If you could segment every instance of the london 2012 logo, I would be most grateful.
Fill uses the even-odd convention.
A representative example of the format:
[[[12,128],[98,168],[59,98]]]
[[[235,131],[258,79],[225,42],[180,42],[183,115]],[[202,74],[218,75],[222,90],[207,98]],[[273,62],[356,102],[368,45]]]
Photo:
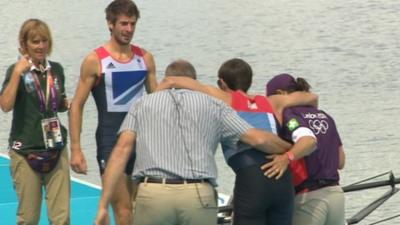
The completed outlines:
[[[320,134],[324,134],[328,131],[329,127],[329,125],[327,121],[323,120],[315,119],[317,120],[309,120],[309,125],[310,129],[312,129],[315,134],[316,135]]]

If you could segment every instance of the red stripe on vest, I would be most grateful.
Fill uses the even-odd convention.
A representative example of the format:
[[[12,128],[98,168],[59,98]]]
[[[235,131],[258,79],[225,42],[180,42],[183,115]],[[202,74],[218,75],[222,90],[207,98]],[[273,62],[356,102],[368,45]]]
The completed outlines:
[[[96,53],[100,60],[107,57],[108,55],[109,57],[109,54],[103,46],[100,47],[96,49],[95,50]]]
[[[237,111],[244,111],[261,112],[265,112],[274,113],[273,109],[268,100],[265,96],[258,95],[253,98],[250,98],[245,94],[241,91],[236,91],[231,93],[232,97],[232,108],[233,108]],[[255,108],[249,107],[252,105],[258,106]]]
[[[133,45],[131,45],[132,52],[136,55],[143,57],[144,55],[144,54],[141,48],[137,46]]]
[[[292,172],[293,176],[293,180],[292,181],[294,185],[295,186],[299,185],[303,182],[308,178],[308,173],[304,158],[302,158],[298,160],[294,160],[290,162],[289,167]]]

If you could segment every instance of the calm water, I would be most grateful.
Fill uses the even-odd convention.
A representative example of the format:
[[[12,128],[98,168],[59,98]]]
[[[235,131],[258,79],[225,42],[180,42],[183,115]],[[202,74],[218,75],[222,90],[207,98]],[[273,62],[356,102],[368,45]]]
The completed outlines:
[[[400,82],[399,78],[400,64],[399,20],[400,2],[396,0],[375,1],[341,0],[332,1],[302,0],[297,1],[283,0],[278,1],[196,0],[191,1],[177,0],[136,1],[142,13],[134,38],[134,42],[151,51],[156,59],[158,80],[162,78],[164,67],[174,59],[183,58],[190,60],[198,70],[199,80],[214,85],[217,70],[222,62],[231,57],[241,57],[250,63],[255,73],[254,84],[250,92],[263,94],[265,82],[277,73],[286,72],[307,78],[320,96],[320,106],[334,116],[345,146],[348,161],[345,170],[341,172],[342,184],[348,184],[390,170],[400,177],[400,154],[398,150],[400,121],[398,117],[400,110]],[[0,0],[1,27],[0,38],[0,80],[3,81],[5,70],[17,58],[17,33],[22,22],[29,17],[37,17],[46,20],[52,29],[55,44],[52,59],[63,64],[68,79],[66,84],[69,97],[73,95],[79,74],[80,63],[86,54],[109,38],[103,11],[109,1],[87,0],[52,1],[48,0],[24,0],[12,1]],[[94,103],[91,98],[86,105],[82,139],[90,167],[89,176],[78,176],[84,179],[99,184],[95,153],[94,133],[96,121],[96,113]],[[346,194],[348,217],[386,191],[386,187],[353,194]],[[373,213],[362,224],[367,224],[399,213],[400,195],[394,197]],[[220,165],[220,192],[230,193],[233,185],[233,176],[219,153],[217,157]],[[0,148],[5,151],[12,114],[0,113]],[[382,224],[400,224],[399,218]]]

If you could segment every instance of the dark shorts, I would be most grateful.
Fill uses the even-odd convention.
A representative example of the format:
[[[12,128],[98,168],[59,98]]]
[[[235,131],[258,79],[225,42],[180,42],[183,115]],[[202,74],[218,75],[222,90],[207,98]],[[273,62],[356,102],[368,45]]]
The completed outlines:
[[[262,164],[242,168],[236,172],[236,177],[233,202],[234,212],[234,225],[291,225],[293,216],[294,204],[294,189],[291,182],[292,178],[290,171],[287,170],[283,176],[278,180],[264,176],[263,172],[260,168]]]
[[[99,167],[100,174],[103,175],[106,165],[111,154],[111,151],[110,153],[104,154],[97,154],[97,160]],[[125,168],[125,174],[129,176],[132,175],[133,172],[135,157],[136,159],[135,154],[132,154]]]
[[[103,174],[107,163],[110,157],[115,144],[116,144],[117,138],[115,137],[108,137],[110,138],[103,137],[100,142],[98,138],[97,145],[97,160],[101,176]],[[125,168],[125,172],[128,176],[132,175],[135,159],[135,153],[131,154],[130,158]]]

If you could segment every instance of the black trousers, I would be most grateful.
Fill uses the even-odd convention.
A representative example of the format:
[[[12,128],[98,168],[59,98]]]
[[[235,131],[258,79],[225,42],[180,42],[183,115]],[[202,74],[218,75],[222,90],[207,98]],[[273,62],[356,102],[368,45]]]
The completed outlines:
[[[264,176],[263,172],[260,168],[261,165],[252,166],[243,168],[237,171],[234,192],[233,206],[234,210],[234,225],[291,225],[292,223],[294,204],[294,189],[292,183],[292,177],[289,170],[278,180]]]

